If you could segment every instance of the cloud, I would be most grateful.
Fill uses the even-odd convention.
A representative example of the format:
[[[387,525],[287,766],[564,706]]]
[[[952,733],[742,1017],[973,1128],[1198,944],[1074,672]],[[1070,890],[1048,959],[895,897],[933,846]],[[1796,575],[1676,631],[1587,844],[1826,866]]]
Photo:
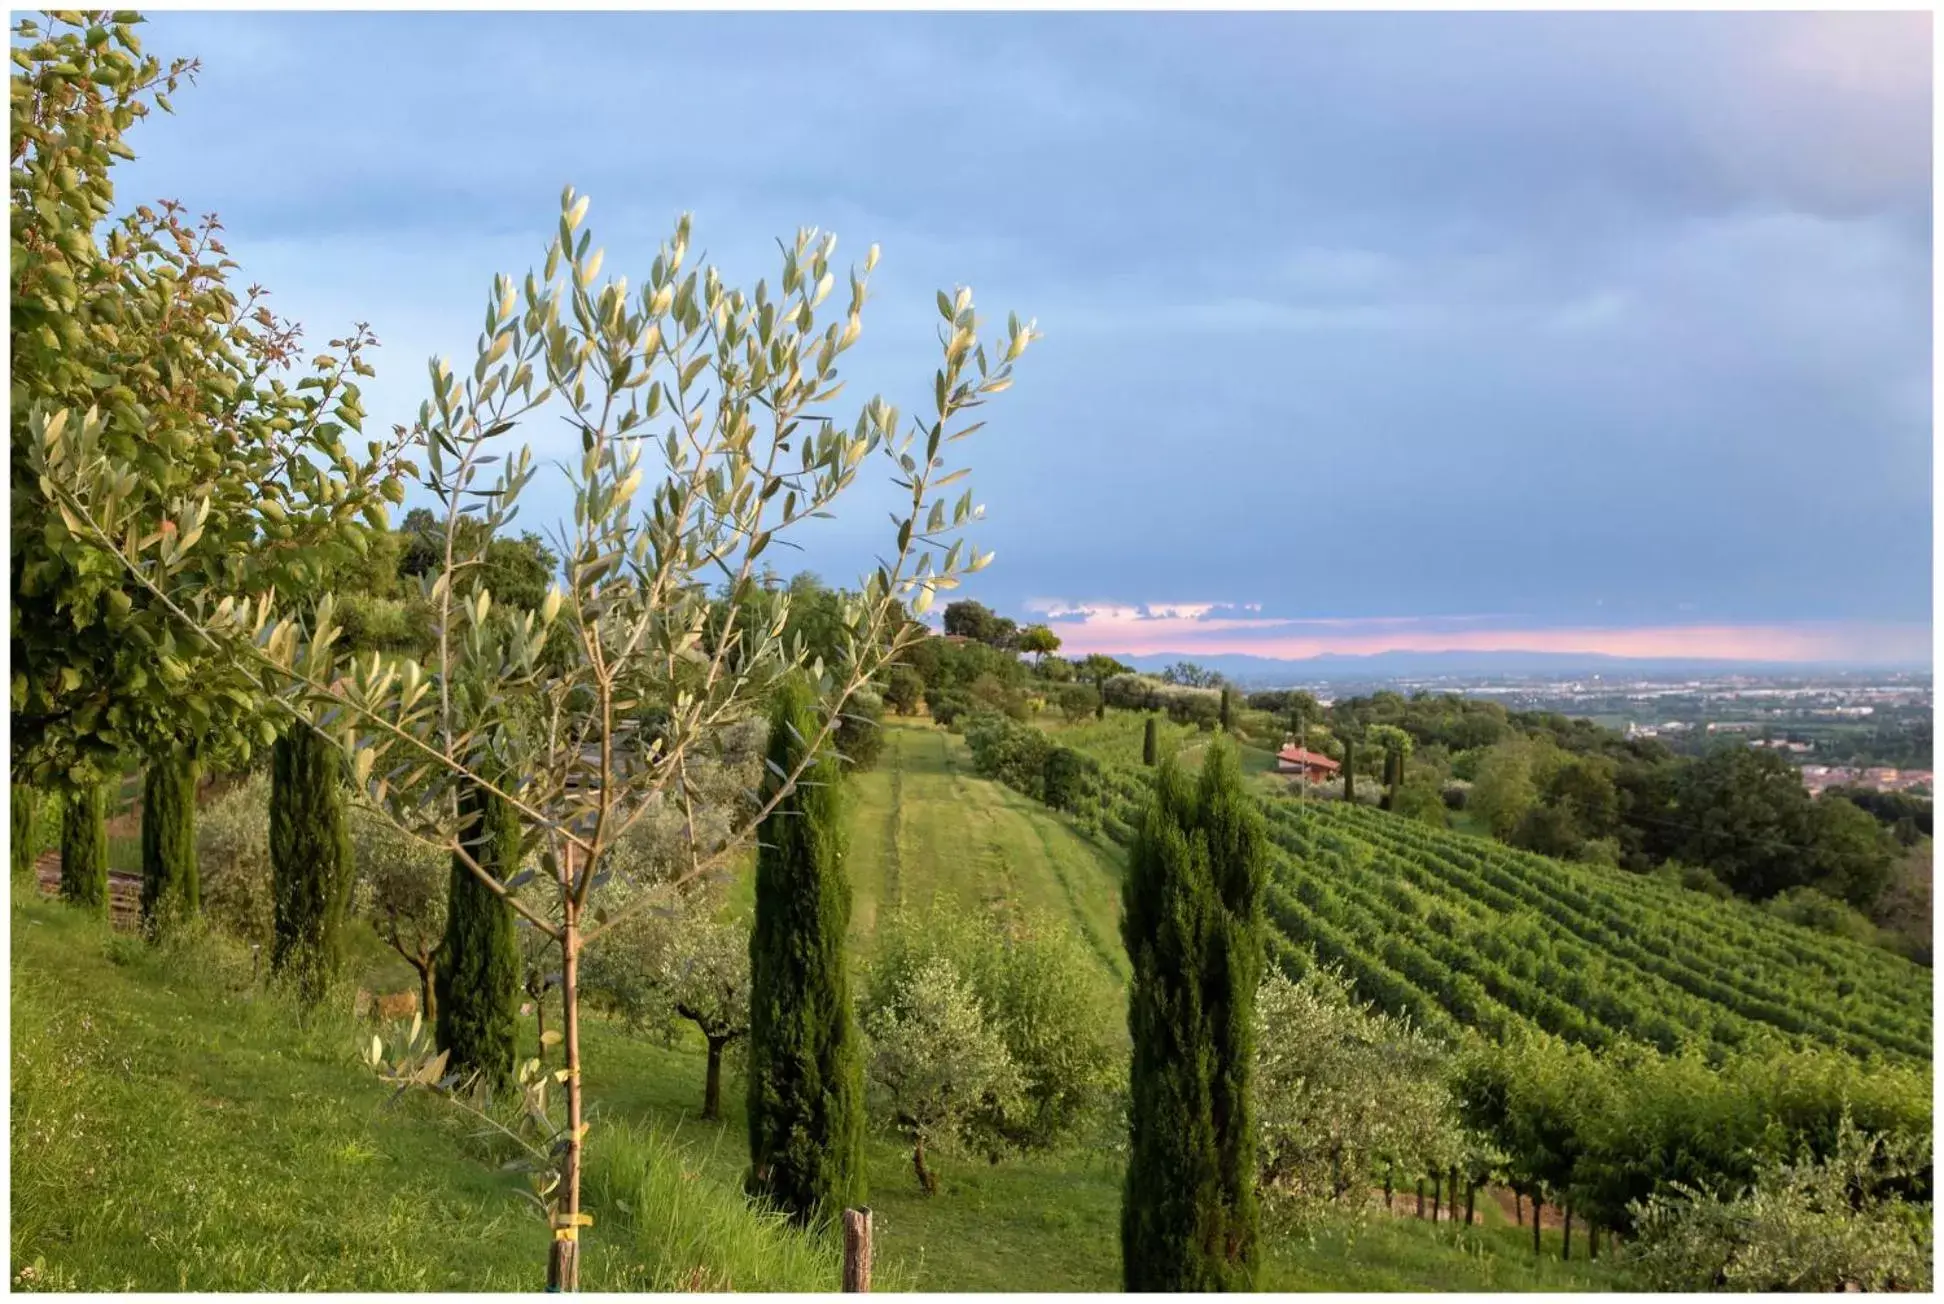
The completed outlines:
[[[1635,626],[1591,625],[1537,626],[1486,615],[1450,617],[1323,617],[1236,619],[1209,615],[1226,604],[1152,604],[1070,603],[1039,599],[1026,606],[1059,620],[1064,648],[1070,655],[1095,652],[1141,656],[1173,653],[1209,656],[1241,654],[1282,659],[1403,652],[1511,652],[1586,654],[1633,658],[1798,662],[1906,663],[1928,659],[1929,625],[1872,623],[1808,622],[1734,625],[1700,623]]]

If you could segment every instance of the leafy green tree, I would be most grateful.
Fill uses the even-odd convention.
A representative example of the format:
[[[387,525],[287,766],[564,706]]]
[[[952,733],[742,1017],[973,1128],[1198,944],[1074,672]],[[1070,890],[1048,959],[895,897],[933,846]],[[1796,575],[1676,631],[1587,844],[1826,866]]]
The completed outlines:
[[[1873,907],[1890,881],[1896,857],[1896,840],[1871,816],[1844,798],[1824,796],[1811,802],[1807,825],[1813,880],[1817,887],[1857,908],[1866,910]]]
[[[880,1099],[880,1109],[912,1146],[913,1168],[922,1193],[935,1195],[938,1178],[928,1165],[928,1152],[953,1142],[975,1142],[980,1136],[979,1121],[986,1110],[1007,1108],[1020,1096],[1021,1075],[973,990],[945,957],[936,955],[910,974],[900,973],[874,995],[863,1020],[869,1043],[868,1075],[872,1094]]]
[[[1170,757],[1157,774],[1155,792],[1132,850],[1124,891],[1123,933],[1134,971],[1128,1015],[1134,1045],[1130,1113],[1131,1147],[1123,1200],[1122,1247],[1126,1289],[1250,1289],[1257,1273],[1256,1136],[1249,1093],[1254,1064],[1254,1000],[1261,964],[1262,833],[1258,815],[1243,789],[1232,742],[1211,745],[1197,790]]]
[[[1095,714],[1101,702],[1097,690],[1086,684],[1071,684],[1061,690],[1058,699],[1063,714],[1070,723],[1077,723]]]
[[[1034,655],[1036,669],[1040,666],[1045,655],[1056,652],[1061,645],[1061,639],[1045,624],[1034,624],[1026,627],[1020,631],[1017,642],[1018,650]]]
[[[475,864],[501,884],[517,876],[521,865],[521,830],[517,811],[504,796],[481,785],[468,785],[461,793],[461,826],[466,836],[466,857],[452,857],[444,935],[438,954],[434,986],[436,1007],[435,1044],[448,1055],[448,1066],[463,1073],[476,1074],[490,1090],[502,1090],[513,1080],[522,967],[514,915],[503,892],[496,892],[473,871]]]
[[[334,595],[296,588],[259,603],[209,592],[203,605],[175,602],[173,556],[152,539],[97,529],[129,467],[116,459],[46,464],[46,486],[104,552],[171,601],[186,630],[273,689],[284,706],[333,738],[366,802],[401,830],[464,858],[458,799],[468,782],[495,789],[469,763],[487,738],[521,786],[508,793],[545,874],[518,893],[472,864],[558,956],[564,1082],[521,1070],[520,1158],[553,1224],[546,1277],[554,1289],[573,1289],[578,1281],[586,1097],[578,1036],[580,953],[664,892],[680,891],[725,866],[826,746],[847,701],[919,639],[910,621],[991,558],[961,547],[975,512],[944,452],[976,428],[966,416],[1012,383],[1014,364],[1037,334],[1017,318],[988,346],[969,289],[939,296],[942,361],[929,386],[937,405],[909,422],[881,398],[868,400],[852,426],[812,419],[840,385],[838,362],[858,337],[871,251],[850,277],[850,309],[818,328],[818,309],[837,285],[833,238],[808,228],[782,247],[783,276],[746,294],[690,260],[690,224],[683,218],[634,292],[600,272],[603,255],[581,223],[590,201],[567,189],[544,267],[524,281],[494,278],[477,356],[464,372],[436,359],[409,445],[426,459],[425,485],[444,513],[447,564],[426,590],[434,637],[428,666],[408,656],[337,662]],[[900,487],[896,545],[844,606],[852,627],[838,659],[817,669],[821,727],[743,822],[686,843],[671,875],[609,908],[607,859],[643,821],[681,805],[695,749],[719,730],[750,715],[805,658],[784,645],[774,625],[742,622],[762,552],[792,527],[825,514],[872,457],[881,457]],[[561,546],[563,575],[536,611],[499,619],[458,523],[476,513],[493,538],[536,472],[530,448],[497,449],[544,407],[573,426],[584,455],[558,465],[580,510]],[[439,1056],[417,1032],[388,1050],[381,1038],[367,1059],[385,1081],[446,1092]],[[651,481],[642,456],[661,456],[663,426],[680,429],[663,474]],[[319,471],[336,502],[344,479]],[[1024,678],[1019,659],[983,648]]]
[[[892,667],[886,678],[883,694],[885,704],[898,714],[909,715],[915,714],[923,698],[925,687],[924,681],[916,671],[906,666]]]
[[[70,903],[104,914],[108,906],[108,850],[106,826],[108,787],[100,783],[89,783],[68,792],[65,802],[61,843],[61,896]]]
[[[1386,809],[1394,808],[1398,792],[1404,781],[1405,763],[1413,748],[1413,738],[1404,730],[1393,725],[1375,724],[1367,728],[1365,740],[1382,750],[1384,757],[1383,779],[1386,789],[1384,804]]]
[[[945,634],[964,637],[997,649],[1008,651],[1019,650],[1019,633],[1015,622],[1008,618],[1001,617],[979,602],[967,599],[948,604],[942,613]]]
[[[188,737],[238,755],[275,737],[255,677],[199,640],[177,613],[203,595],[245,603],[268,592],[313,592],[328,568],[364,545],[359,516],[381,526],[386,502],[403,498],[392,452],[376,447],[362,460],[345,448],[364,418],[355,377],[372,374],[362,355],[373,341],[362,328],[330,344],[294,388],[282,377],[301,356],[299,329],[270,315],[257,290],[238,296],[215,217],[192,224],[173,201],[116,214],[111,170],[133,154],[125,135],[197,67],[192,61],[163,62],[142,53],[132,14],[61,14],[15,22],[12,93],[11,534],[12,625],[11,746],[15,774],[45,787],[78,788],[119,769],[120,757],[153,753]],[[167,562],[171,595],[117,563],[115,548],[132,543]],[[113,474],[115,490],[81,513],[62,486]]]
[[[1079,675],[1090,682],[1101,696],[1101,701],[1096,710],[1096,718],[1104,719],[1106,704],[1106,682],[1117,675],[1132,673],[1132,669],[1110,656],[1094,653],[1084,658],[1077,667]]]
[[[1512,741],[1493,745],[1480,760],[1466,807],[1480,816],[1496,838],[1508,839],[1539,798],[1532,776],[1531,747],[1523,741]]]
[[[142,879],[140,905],[144,931],[154,938],[201,912],[195,829],[195,806],[199,766],[194,754],[179,748],[152,759],[145,775],[141,827]]]
[[[780,689],[772,712],[766,797],[777,799],[758,832],[755,922],[750,941],[751,987],[749,1104],[750,1190],[803,1224],[859,1201],[864,1187],[861,1047],[852,1014],[845,942],[850,912],[850,888],[843,866],[845,843],[839,769],[827,754],[803,763],[820,734],[810,693],[800,682],[788,681]],[[775,777],[801,771],[804,779],[792,790],[782,791]]]
[[[413,968],[420,981],[420,1010],[435,1028],[439,1010],[435,980],[439,948],[444,939],[450,890],[450,857],[442,857],[437,850],[405,835],[380,817],[363,810],[353,810],[349,822],[356,873],[357,898],[362,900],[375,933]]]
[[[300,999],[309,1005],[319,1000],[338,972],[343,958],[343,927],[354,868],[343,802],[343,758],[331,741],[298,724],[273,746],[270,822],[273,916],[272,971],[294,980]]]

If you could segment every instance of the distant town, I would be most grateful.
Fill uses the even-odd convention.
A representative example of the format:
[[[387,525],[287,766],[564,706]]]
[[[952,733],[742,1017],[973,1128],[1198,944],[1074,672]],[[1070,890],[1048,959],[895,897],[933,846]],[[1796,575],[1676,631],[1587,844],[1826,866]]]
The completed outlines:
[[[1749,746],[1772,748],[1795,763],[1812,793],[1832,787],[1866,787],[1884,791],[1930,792],[1932,785],[1932,682],[1929,674],[1901,672],[1879,674],[1666,676],[1598,675],[1419,676],[1355,684],[1341,679],[1305,686],[1322,701],[1385,689],[1405,693],[1450,693],[1499,700],[1510,709],[1550,711],[1589,719],[1632,737],[1655,738],[1681,754],[1698,754],[1730,737],[1745,736]]]

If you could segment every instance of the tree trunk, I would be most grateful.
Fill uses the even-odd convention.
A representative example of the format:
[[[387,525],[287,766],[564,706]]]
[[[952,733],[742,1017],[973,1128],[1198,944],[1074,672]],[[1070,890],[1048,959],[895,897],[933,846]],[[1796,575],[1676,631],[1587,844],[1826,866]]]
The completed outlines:
[[[1541,1216],[1543,1204],[1539,1196],[1535,1193],[1532,1202],[1532,1222],[1533,1244],[1535,1256],[1539,1255],[1541,1251]]]
[[[1588,1225],[1588,1255],[1590,1261],[1597,1261],[1599,1253],[1600,1235],[1600,1230],[1597,1224],[1589,1220]]]
[[[435,992],[435,974],[436,964],[433,953],[429,951],[422,951],[419,957],[411,961],[419,974],[421,985],[421,1009],[424,1020],[429,1024],[436,1019],[437,1007]]]
[[[702,1117],[703,1121],[720,1121],[721,1073],[722,1053],[729,1038],[710,1035],[707,1039],[708,1051],[705,1086],[705,1097]]]
[[[1388,1163],[1385,1171],[1384,1186],[1385,1203],[1387,1211],[1393,1211],[1393,1191],[1394,1163]]]
[[[548,1271],[548,1290],[571,1292],[578,1290],[581,1164],[583,1141],[581,1062],[578,1040],[577,995],[579,945],[578,908],[570,897],[565,903],[561,942],[562,957],[563,1045],[565,1058],[568,1131],[562,1172],[563,1210],[557,1213]],[[567,882],[572,882],[572,855],[565,857]]]
[[[936,1177],[928,1168],[925,1157],[925,1147],[922,1138],[917,1138],[914,1143],[913,1158],[914,1170],[922,1192],[926,1197],[936,1194],[937,1184]]]
[[[1424,1181],[1422,1177],[1417,1180],[1416,1189],[1416,1218],[1423,1219],[1425,1210],[1424,1193]]]
[[[1524,1226],[1523,1198],[1521,1190],[1516,1185],[1513,1189],[1515,1198],[1515,1226]]]
[[[1466,1187],[1465,1218],[1467,1226],[1475,1225],[1475,1199],[1477,1188],[1476,1180],[1468,1183]]]
[[[1572,1223],[1572,1208],[1569,1202],[1564,1207],[1562,1251],[1562,1261],[1570,1261],[1570,1254]]]
[[[1439,1220],[1441,1208],[1442,1176],[1434,1174],[1432,1178],[1432,1219],[1434,1223]]]

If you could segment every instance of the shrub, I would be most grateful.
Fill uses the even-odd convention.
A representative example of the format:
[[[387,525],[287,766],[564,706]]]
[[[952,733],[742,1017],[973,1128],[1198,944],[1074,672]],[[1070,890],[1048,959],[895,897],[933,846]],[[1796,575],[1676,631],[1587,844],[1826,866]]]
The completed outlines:
[[[1441,828],[1447,825],[1446,807],[1438,787],[1427,777],[1412,780],[1400,786],[1392,804],[1392,811],[1401,817]]]
[[[247,943],[266,947],[271,940],[273,912],[269,847],[270,776],[260,770],[227,790],[199,812],[196,833],[199,880],[205,918],[225,932]]]
[[[1732,1197],[1682,1186],[1635,1206],[1636,1237],[1627,1245],[1626,1258],[1649,1289],[1663,1291],[1731,1290],[1808,1292],[1904,1290],[1930,1291],[1931,1211],[1908,1204],[1889,1186],[1930,1165],[1929,1144],[1913,1138],[1864,1135],[1846,1115],[1842,1120],[1834,1153],[1818,1160],[1804,1156],[1794,1163],[1765,1163],[1752,1186]]]
[[[1091,757],[1074,749],[1050,743],[1045,752],[1042,799],[1049,807],[1075,814],[1095,802],[1099,764]]]
[[[927,1162],[927,1151],[980,1140],[982,1119],[1007,1108],[1019,1095],[1020,1074],[971,987],[944,956],[933,956],[912,972],[895,972],[873,987],[861,1020],[869,1043],[867,1076],[880,1112],[912,1144],[913,1165],[921,1191],[934,1194],[938,1183]]]
[[[892,667],[887,675],[883,689],[883,701],[890,709],[901,715],[910,715],[916,712],[925,691],[924,681],[916,671],[907,666]]]
[[[963,1137],[976,1137],[994,1160],[1004,1149],[1047,1150],[1065,1144],[1091,1123],[1116,1079],[1118,1056],[1102,1035],[1113,1014],[1094,959],[1073,931],[1050,917],[1035,916],[1011,923],[936,907],[923,917],[900,912],[883,923],[865,1005],[876,1009],[933,962],[945,962],[966,985],[1019,1075],[1018,1093],[1002,1102],[989,1102],[966,1119]]]
[[[971,718],[964,734],[972,752],[975,771],[983,776],[994,779],[1036,800],[1045,801],[1045,774],[1050,741],[1042,731],[992,714],[982,714]]]
[[[1876,944],[1881,936],[1877,926],[1853,907],[1813,887],[1801,886],[1783,892],[1764,904],[1764,909],[1774,915],[1813,930],[1867,944]]]
[[[1099,692],[1089,684],[1072,684],[1062,689],[1058,696],[1060,709],[1070,723],[1079,723],[1096,712],[1101,700]]]
[[[862,689],[853,695],[841,716],[834,734],[835,745],[846,771],[867,771],[874,768],[882,753],[884,742],[882,723],[884,712],[884,699],[867,689]]]
[[[960,718],[970,712],[970,703],[962,695],[940,689],[928,689],[926,695],[927,708],[934,721],[947,728],[952,728]]]

